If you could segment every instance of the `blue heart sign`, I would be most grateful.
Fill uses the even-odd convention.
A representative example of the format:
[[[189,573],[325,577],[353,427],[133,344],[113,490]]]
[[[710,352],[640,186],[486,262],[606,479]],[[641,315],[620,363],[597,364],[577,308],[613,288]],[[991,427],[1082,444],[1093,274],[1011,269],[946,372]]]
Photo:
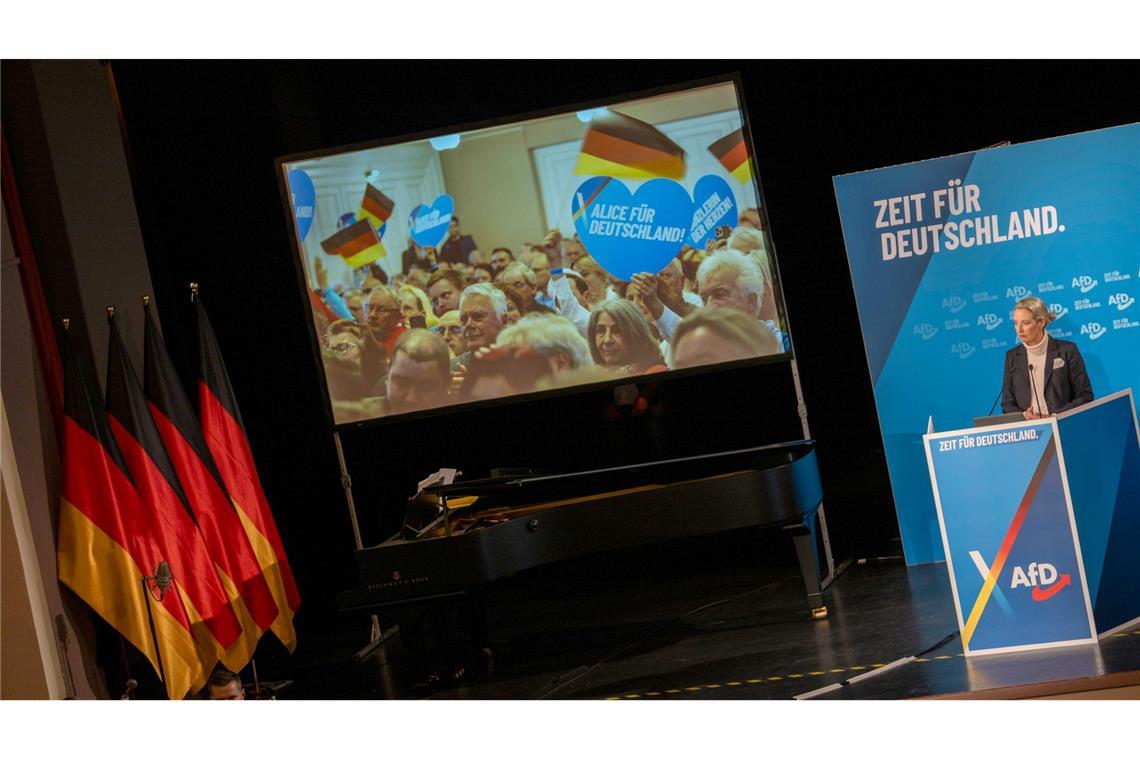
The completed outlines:
[[[666,267],[689,239],[693,216],[693,202],[687,190],[675,180],[659,178],[646,182],[633,194],[622,182],[609,177],[595,177],[581,183],[570,202],[575,228],[586,249],[602,268],[620,280],[629,281],[634,273],[657,273]]]
[[[312,225],[315,209],[315,190],[312,180],[305,171],[298,169],[288,171],[287,178],[299,241],[304,241]]]
[[[453,199],[447,193],[437,197],[431,205],[420,204],[411,213],[409,217],[409,224],[412,237],[418,245],[426,247],[431,246],[439,246],[447,236],[454,209]]]
[[[715,237],[716,229],[721,226],[736,227],[738,220],[738,211],[733,193],[729,185],[722,177],[715,175],[707,175],[700,178],[694,187],[694,205],[691,229],[692,246],[703,249],[709,241]]]

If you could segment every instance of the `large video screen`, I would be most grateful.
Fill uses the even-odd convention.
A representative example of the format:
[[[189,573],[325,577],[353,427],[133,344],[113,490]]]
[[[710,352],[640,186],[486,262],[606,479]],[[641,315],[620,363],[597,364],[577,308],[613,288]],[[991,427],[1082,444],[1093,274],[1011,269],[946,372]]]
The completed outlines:
[[[682,370],[789,356],[790,344],[747,130],[735,82],[729,81],[432,137],[323,151],[279,160],[334,422],[339,425]]]

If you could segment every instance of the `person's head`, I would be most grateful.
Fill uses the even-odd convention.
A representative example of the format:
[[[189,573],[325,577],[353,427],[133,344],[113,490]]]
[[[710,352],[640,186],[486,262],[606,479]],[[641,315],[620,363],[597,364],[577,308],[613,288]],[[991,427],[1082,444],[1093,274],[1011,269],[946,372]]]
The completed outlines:
[[[424,329],[413,329],[404,333],[397,341],[393,349],[391,362],[386,381],[388,403],[392,414],[436,407],[445,404],[450,383],[450,356],[447,344],[439,335]]]
[[[460,301],[460,322],[463,328],[463,336],[470,351],[491,345],[507,322],[508,301],[502,291],[490,284],[483,283],[468,286],[462,293]]]
[[[658,278],[670,292],[680,295],[683,291],[684,274],[681,262],[678,258],[673,258],[667,266],[658,273]]]
[[[781,349],[774,333],[767,325],[736,309],[706,307],[692,312],[677,325],[672,339],[671,364],[672,368],[683,368],[718,363],[779,353]]]
[[[494,274],[489,264],[483,263],[479,263],[472,266],[470,278],[472,282],[477,284],[482,283],[491,283],[493,279]]]
[[[435,316],[430,306],[427,294],[419,288],[408,283],[399,288],[398,295],[399,304],[402,318],[408,320],[416,316],[422,316],[426,321],[430,320],[429,324],[435,324]]]
[[[577,237],[562,241],[562,247],[566,263],[577,268],[577,261],[587,254],[585,247]]]
[[[524,316],[516,323],[503,329],[496,340],[496,346],[512,346],[529,348],[546,357],[552,373],[558,374],[593,363],[590,346],[574,324],[563,316],[543,313],[533,313]]]
[[[588,310],[590,306],[588,298],[589,289],[585,280],[582,276],[572,269],[564,269],[564,274],[569,281],[571,293],[583,308]]]
[[[741,226],[736,228],[732,233],[728,239],[728,248],[746,253],[759,249],[765,249],[765,243],[763,233],[757,229],[750,227]]]
[[[550,279],[550,265],[549,258],[546,253],[537,250],[532,256],[530,265],[535,277],[535,286],[537,290],[545,293]]]
[[[507,304],[507,310],[505,320],[505,324],[512,324],[518,321],[527,310],[527,305],[517,293],[511,290],[505,290],[500,287],[506,298]]]
[[[588,288],[588,293],[587,297],[590,303],[596,303],[605,298],[610,279],[608,274],[591,256],[583,255],[576,260],[574,266],[575,271],[582,277]]]
[[[365,311],[366,295],[361,291],[357,290],[353,294],[345,296],[344,300],[346,306],[352,314],[355,321],[360,325],[364,325],[366,313]]]
[[[466,400],[475,401],[534,391],[537,381],[551,374],[551,369],[545,357],[529,348],[517,346],[499,346],[473,357],[463,383],[460,395]]]
[[[706,306],[737,309],[755,317],[760,313],[765,285],[763,273],[756,263],[738,251],[724,248],[705,259],[697,271],[697,281],[699,294]]]
[[[458,240],[460,236],[460,220],[457,214],[452,214],[449,224],[449,230],[448,235],[451,240]]]
[[[489,265],[490,261],[490,253],[479,249],[472,249],[468,255],[468,264],[472,266],[479,264],[484,264]]]
[[[417,261],[410,266],[405,277],[405,283],[413,285],[423,290],[426,290],[428,280],[431,272],[430,265],[424,262]]]
[[[399,324],[401,317],[397,291],[394,287],[381,285],[371,289],[365,305],[367,327],[375,338],[382,340]]]
[[[514,259],[513,255],[510,249],[503,247],[497,247],[492,250],[490,262],[493,271],[497,273],[503,271]]]
[[[367,277],[361,284],[360,288],[363,295],[368,296],[372,290],[385,284],[379,279],[375,277]]]
[[[331,323],[326,330],[328,348],[350,364],[361,365],[364,336],[362,332],[362,327],[351,320],[342,319]]]
[[[444,313],[439,320],[434,330],[443,338],[454,356],[458,356],[467,351],[467,345],[462,335],[462,328],[459,317],[460,313],[458,308]]]
[[[596,363],[608,367],[620,367],[632,365],[640,371],[662,362],[659,344],[652,336],[645,318],[634,304],[626,300],[613,299],[599,303],[592,311],[588,326],[588,336],[592,356]]]
[[[459,309],[459,298],[466,284],[458,272],[447,270],[441,270],[433,273],[429,279],[427,291],[430,298],[432,309],[437,316],[441,316],[447,312]]]
[[[537,280],[535,272],[521,262],[516,261],[509,264],[503,269],[501,277],[501,284],[506,291],[510,291],[519,296],[524,305],[528,305],[533,302],[537,286]]]
[[[210,700],[245,700],[245,692],[240,677],[236,674],[226,669],[220,667],[212,673],[207,682],[206,689],[206,697]]]
[[[1012,315],[1014,326],[1019,340],[1026,346],[1036,346],[1044,337],[1045,331],[1049,323],[1056,319],[1055,315],[1039,297],[1031,296],[1019,300],[1015,305]]]

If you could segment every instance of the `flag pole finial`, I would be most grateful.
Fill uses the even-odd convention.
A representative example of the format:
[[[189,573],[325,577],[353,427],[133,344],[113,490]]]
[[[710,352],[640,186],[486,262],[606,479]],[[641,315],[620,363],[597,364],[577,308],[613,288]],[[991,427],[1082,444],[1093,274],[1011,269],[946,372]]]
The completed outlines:
[[[147,293],[141,296],[142,302],[144,308],[149,307],[150,301],[150,297]]]
[[[62,321],[63,329],[67,332],[70,328],[71,321],[70,318],[63,318]]]
[[[109,321],[113,320],[115,313],[115,308],[113,305],[109,305],[106,307],[106,311]]]
[[[198,293],[199,288],[199,284],[196,282],[190,282],[191,302],[196,301]]]

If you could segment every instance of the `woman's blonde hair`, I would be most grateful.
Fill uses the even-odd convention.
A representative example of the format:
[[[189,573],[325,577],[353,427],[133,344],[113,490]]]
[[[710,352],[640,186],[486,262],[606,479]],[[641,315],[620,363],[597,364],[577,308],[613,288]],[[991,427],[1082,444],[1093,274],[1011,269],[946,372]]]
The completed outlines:
[[[1035,319],[1044,319],[1046,323],[1054,321],[1057,317],[1048,307],[1043,300],[1035,296],[1029,296],[1018,301],[1014,307],[1014,312],[1018,309],[1022,309],[1031,313]]]

